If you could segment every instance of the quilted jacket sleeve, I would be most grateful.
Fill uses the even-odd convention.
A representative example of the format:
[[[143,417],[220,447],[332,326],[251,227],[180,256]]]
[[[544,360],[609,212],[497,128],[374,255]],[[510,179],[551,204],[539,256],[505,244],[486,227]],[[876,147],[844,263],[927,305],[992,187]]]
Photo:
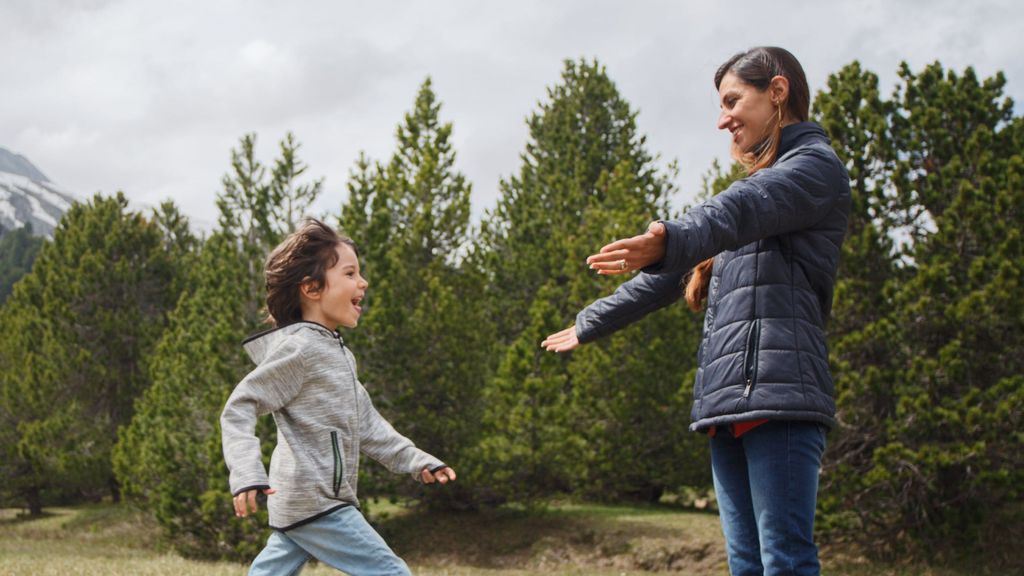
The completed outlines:
[[[690,209],[680,219],[664,221],[667,235],[666,254],[662,261],[645,269],[649,273],[656,274],[685,272],[701,261],[728,250],[734,250],[758,240],[810,227],[825,218],[840,198],[843,188],[836,183],[848,182],[848,177],[831,148],[824,144],[805,146],[797,155],[770,168],[762,169],[752,176],[738,181],[718,195]]]
[[[637,321],[650,313],[669,305],[681,297],[684,289],[682,285],[683,273],[649,274],[641,272],[618,287],[611,295],[597,300],[582,310],[576,317],[576,332],[580,343],[586,343],[607,335]]]

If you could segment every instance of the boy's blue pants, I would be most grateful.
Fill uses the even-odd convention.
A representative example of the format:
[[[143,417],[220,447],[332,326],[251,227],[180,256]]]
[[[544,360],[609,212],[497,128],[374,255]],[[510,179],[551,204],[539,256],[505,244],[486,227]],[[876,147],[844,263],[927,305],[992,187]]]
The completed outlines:
[[[282,532],[275,530],[269,538],[267,544],[250,566],[249,576],[278,576],[298,574],[309,559],[315,558],[321,562],[353,576],[410,576],[406,563],[396,555],[365,519],[359,510],[353,506],[347,506],[307,524]]]

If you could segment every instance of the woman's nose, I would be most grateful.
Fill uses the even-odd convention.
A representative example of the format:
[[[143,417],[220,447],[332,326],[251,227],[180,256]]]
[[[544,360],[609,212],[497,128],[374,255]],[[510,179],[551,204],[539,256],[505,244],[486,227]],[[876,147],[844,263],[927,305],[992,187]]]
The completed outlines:
[[[728,128],[728,126],[731,122],[732,118],[729,114],[723,111],[720,115],[718,120],[717,127],[720,130]]]

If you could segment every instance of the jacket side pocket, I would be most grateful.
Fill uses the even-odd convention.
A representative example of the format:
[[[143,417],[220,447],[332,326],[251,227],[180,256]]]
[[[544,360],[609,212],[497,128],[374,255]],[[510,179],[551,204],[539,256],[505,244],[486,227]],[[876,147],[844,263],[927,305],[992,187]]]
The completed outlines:
[[[339,444],[338,431],[330,431],[333,454],[333,460],[334,464],[333,475],[333,493],[336,498],[340,490],[344,473],[344,466],[341,448]]]
[[[748,398],[756,382],[757,374],[757,364],[760,330],[760,320],[758,319],[752,323],[747,336],[746,349],[744,359],[744,368],[745,388],[742,396],[744,399]]]

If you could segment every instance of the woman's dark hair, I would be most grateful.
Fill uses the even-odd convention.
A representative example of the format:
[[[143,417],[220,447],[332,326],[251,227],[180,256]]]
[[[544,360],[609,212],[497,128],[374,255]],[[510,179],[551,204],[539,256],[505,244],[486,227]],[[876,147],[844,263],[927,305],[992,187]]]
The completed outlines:
[[[798,60],[787,50],[777,47],[757,47],[734,55],[719,67],[714,78],[715,88],[719,89],[725,74],[732,73],[741,81],[763,92],[769,88],[772,78],[782,76],[788,80],[789,92],[785,105],[786,115],[799,122],[808,121],[810,101],[809,89],[805,74]],[[782,117],[775,123],[764,140],[739,159],[746,168],[749,175],[776,162],[781,133]],[[685,290],[686,301],[692,310],[698,311],[706,298],[712,272],[713,257],[694,266]]]
[[[358,258],[359,252],[355,243],[317,219],[309,218],[270,253],[265,266],[268,322],[278,327],[301,321],[300,286],[307,282],[313,282],[318,289],[323,288],[327,271],[338,262],[337,246],[344,244],[350,246]]]
[[[745,83],[753,86],[762,91],[766,90],[775,76],[785,77],[789,83],[790,92],[786,104],[789,115],[797,121],[806,121],[809,116],[810,97],[808,84],[802,67],[797,59],[787,50],[777,47],[758,47],[734,55],[719,67],[714,78],[715,87],[718,89],[724,76],[731,72]]]

